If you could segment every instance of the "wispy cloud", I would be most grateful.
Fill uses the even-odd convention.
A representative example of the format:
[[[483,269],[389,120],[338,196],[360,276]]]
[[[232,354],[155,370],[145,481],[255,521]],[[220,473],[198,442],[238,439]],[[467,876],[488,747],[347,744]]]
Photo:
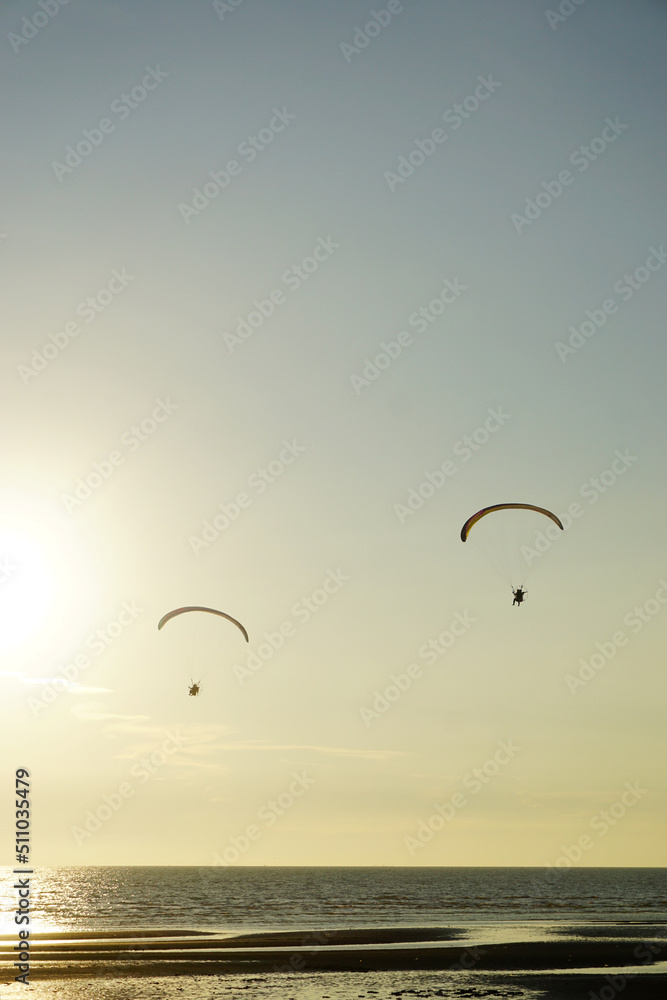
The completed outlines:
[[[69,683],[62,678],[35,678],[17,674],[14,676],[20,676],[23,684],[30,685],[41,685],[59,682],[64,688],[69,687]]]
[[[261,740],[230,740],[229,726],[200,724],[188,726],[180,724],[160,726],[149,723],[148,716],[120,716],[100,713],[97,718],[110,720],[110,724],[104,727],[103,733],[116,736],[127,735],[136,738],[114,756],[119,759],[130,759],[151,752],[163,741],[170,738],[178,741],[179,748],[173,757],[173,763],[184,767],[205,770],[227,769],[223,759],[226,754],[306,751],[326,757],[380,760],[406,755],[405,751],[340,747],[309,744],[278,743]]]
[[[376,759],[385,759],[390,757],[405,756],[407,752],[394,750],[347,748],[325,746],[306,744],[285,744],[271,743],[267,741],[255,740],[257,741],[239,741],[231,743],[220,744],[219,748],[225,750],[274,751],[306,750],[325,755],[357,758]]]
[[[62,677],[54,678],[29,677],[17,673],[9,674],[6,675],[18,676],[23,684],[34,686],[45,685],[57,683],[59,689],[65,692],[76,695],[89,694],[100,694],[113,693],[112,689],[85,686],[75,682],[66,681]]]
[[[81,685],[76,682],[72,682],[68,687],[69,694],[109,694],[114,693],[112,689],[97,687],[92,687]]]
[[[126,715],[108,712],[103,710],[103,706],[96,704],[90,704],[86,705],[76,705],[72,707],[71,713],[81,720],[90,721],[105,721],[110,720],[135,721],[143,721],[148,719],[148,716],[140,715]],[[84,688],[82,687],[78,693],[106,692],[107,689]]]

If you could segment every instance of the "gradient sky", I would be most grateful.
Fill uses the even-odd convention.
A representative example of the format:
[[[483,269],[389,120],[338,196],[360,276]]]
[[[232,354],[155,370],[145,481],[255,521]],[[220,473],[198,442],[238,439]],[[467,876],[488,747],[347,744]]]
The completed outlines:
[[[44,17],[38,4],[7,0],[0,13],[4,172],[0,201],[0,265],[3,281],[0,614],[3,788],[0,805],[6,850],[14,839],[11,785],[16,766],[33,773],[33,864],[549,865],[584,837],[581,865],[665,865],[664,646],[667,624],[665,531],[665,44],[667,13],[663,2],[586,0],[566,16],[549,0],[357,2],[238,0],[233,4],[75,0]],[[533,564],[524,608],[512,608],[509,586],[458,537],[463,520],[483,505],[517,500],[580,514]],[[155,628],[165,611],[185,603],[219,607],[245,622],[250,647],[230,624],[201,615]],[[410,496],[449,459],[448,476],[418,510],[404,512]],[[434,663],[422,648],[453,625],[459,634]],[[408,688],[393,702],[381,700],[394,675]],[[201,698],[188,698],[189,671],[204,684]],[[597,652],[599,669],[578,672]],[[460,444],[477,430],[477,451]]]

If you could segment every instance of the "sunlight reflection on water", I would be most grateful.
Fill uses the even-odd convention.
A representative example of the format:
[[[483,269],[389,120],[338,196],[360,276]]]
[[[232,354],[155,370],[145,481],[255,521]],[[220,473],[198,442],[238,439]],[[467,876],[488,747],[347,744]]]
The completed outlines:
[[[226,931],[321,928],[326,927],[439,926],[541,921],[576,922],[664,920],[667,879],[666,869],[556,869],[546,881],[544,869],[349,868],[79,867],[35,870],[32,880],[32,931],[153,927]],[[15,932],[11,922],[16,904],[15,876],[6,868],[0,881],[0,903],[5,917],[3,934]]]

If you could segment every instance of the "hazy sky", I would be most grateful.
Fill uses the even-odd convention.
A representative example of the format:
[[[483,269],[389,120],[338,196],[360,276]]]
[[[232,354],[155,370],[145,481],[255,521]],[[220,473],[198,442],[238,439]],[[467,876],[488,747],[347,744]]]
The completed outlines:
[[[665,68],[666,8],[657,1],[479,0],[174,2],[7,0],[0,11],[4,173],[0,197],[0,265],[3,281],[0,614],[4,844],[12,843],[14,768],[32,770],[34,864],[549,865],[565,855],[589,865],[664,865],[665,849],[664,713],[667,558],[665,551]],[[539,504],[572,519],[561,537],[540,544],[530,523],[526,604],[513,609],[509,586],[458,536],[462,522],[479,507],[507,500]],[[222,608],[247,625],[250,645],[230,623],[199,614],[155,627],[166,610],[188,603]],[[201,697],[188,698],[189,678],[203,681]]]

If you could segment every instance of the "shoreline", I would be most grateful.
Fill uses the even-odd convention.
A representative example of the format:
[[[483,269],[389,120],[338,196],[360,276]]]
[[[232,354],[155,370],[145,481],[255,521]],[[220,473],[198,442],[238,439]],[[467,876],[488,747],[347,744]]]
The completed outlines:
[[[525,924],[516,931],[521,940],[493,941],[490,928],[458,927],[380,928],[258,932],[230,934],[154,929],[39,933],[30,937],[30,977],[33,982],[59,979],[194,976],[221,976],[252,973],[369,972],[424,970],[455,974],[518,974],[525,973],[532,981],[537,974],[569,981],[575,970],[599,983],[605,975],[625,973],[627,997],[631,983],[659,984],[667,997],[667,928],[664,923],[559,926],[554,924],[537,938],[528,938]],[[4,982],[12,981],[13,940],[5,935],[0,941],[1,976]]]

